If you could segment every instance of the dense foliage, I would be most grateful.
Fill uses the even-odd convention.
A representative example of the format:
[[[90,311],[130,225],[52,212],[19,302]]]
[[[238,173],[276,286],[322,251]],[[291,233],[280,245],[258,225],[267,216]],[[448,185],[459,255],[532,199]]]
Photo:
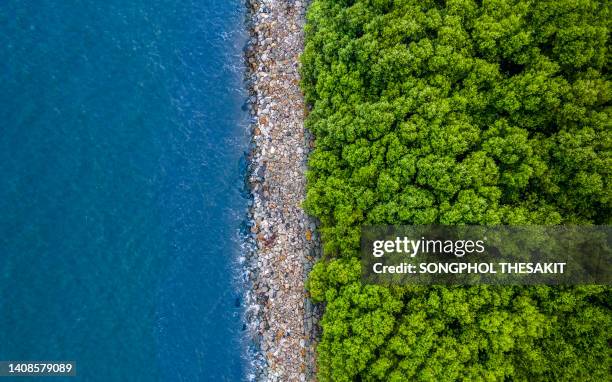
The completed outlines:
[[[436,0],[314,0],[309,8],[302,76],[307,101],[312,107],[306,124],[316,137],[315,148],[310,157],[306,209],[320,219],[325,258],[316,265],[308,281],[312,298],[326,305],[317,357],[320,381],[499,380],[607,380],[610,374],[612,330],[611,295],[608,287],[385,287],[361,284],[358,256],[360,226],[364,224],[610,224],[611,206],[610,172],[612,168],[610,120],[611,85],[608,62],[610,3],[590,0]]]

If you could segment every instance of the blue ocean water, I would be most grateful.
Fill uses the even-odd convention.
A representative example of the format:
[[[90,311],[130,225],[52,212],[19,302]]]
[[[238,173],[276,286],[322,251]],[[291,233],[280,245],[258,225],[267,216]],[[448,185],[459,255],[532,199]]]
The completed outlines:
[[[247,38],[243,0],[144,0],[64,1],[4,0],[0,6],[0,360],[75,360],[78,376],[68,381],[240,381],[246,373],[244,358],[239,285],[235,281],[241,244],[239,230],[246,215],[248,201],[244,191],[245,154],[249,143],[242,50]]]

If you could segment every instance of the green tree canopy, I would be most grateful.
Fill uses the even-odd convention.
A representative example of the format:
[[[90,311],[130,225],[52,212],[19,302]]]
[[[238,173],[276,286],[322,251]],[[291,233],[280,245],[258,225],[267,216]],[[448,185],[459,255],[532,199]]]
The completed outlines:
[[[309,9],[302,66],[303,88],[311,109],[306,123],[317,139],[309,163],[306,209],[320,220],[325,258],[315,266],[308,283],[313,299],[326,303],[318,361],[320,381],[497,380],[605,380],[610,376],[611,291],[604,287],[404,287],[390,288],[360,284],[358,254],[361,225],[368,224],[611,224],[610,174],[612,167],[610,121],[611,86],[608,63],[610,8],[609,1],[573,0],[447,0],[314,0]]]

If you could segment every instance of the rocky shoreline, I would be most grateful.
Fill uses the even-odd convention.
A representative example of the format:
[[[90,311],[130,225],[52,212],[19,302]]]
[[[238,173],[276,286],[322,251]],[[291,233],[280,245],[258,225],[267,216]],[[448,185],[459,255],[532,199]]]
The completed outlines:
[[[255,370],[250,379],[261,381],[315,381],[314,347],[317,336],[317,319],[321,313],[309,302],[304,286],[305,279],[320,252],[315,222],[305,214],[301,206],[305,196],[305,174],[311,139],[303,124],[305,108],[304,100],[299,85],[299,56],[303,49],[303,36],[306,1],[288,0],[247,0],[250,40],[246,55],[250,93],[250,111],[253,119],[252,130],[253,143],[250,158],[249,184],[252,195],[250,238],[253,248],[247,261],[249,289],[246,302],[250,304],[246,317],[253,340],[251,355]]]

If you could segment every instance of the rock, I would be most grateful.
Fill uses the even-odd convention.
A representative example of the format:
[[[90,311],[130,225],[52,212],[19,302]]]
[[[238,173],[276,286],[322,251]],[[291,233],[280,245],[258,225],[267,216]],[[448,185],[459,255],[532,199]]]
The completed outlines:
[[[255,362],[257,380],[278,381],[303,381],[313,379],[314,345],[303,338],[315,338],[318,314],[315,306],[307,302],[308,294],[304,292],[304,278],[311,266],[317,245],[316,224],[300,209],[305,196],[305,175],[307,154],[314,142],[304,128],[303,119],[310,109],[305,104],[299,86],[298,57],[303,48],[303,27],[306,2],[291,0],[248,0],[251,7],[250,19],[251,37],[246,59],[250,70],[248,81],[250,87],[249,108],[252,115],[253,148],[250,158],[252,172],[249,179],[253,201],[250,208],[253,223],[250,228],[254,252],[246,256],[255,300],[259,309],[246,318],[261,351],[252,356],[262,362]],[[249,305],[245,298],[244,306]]]

